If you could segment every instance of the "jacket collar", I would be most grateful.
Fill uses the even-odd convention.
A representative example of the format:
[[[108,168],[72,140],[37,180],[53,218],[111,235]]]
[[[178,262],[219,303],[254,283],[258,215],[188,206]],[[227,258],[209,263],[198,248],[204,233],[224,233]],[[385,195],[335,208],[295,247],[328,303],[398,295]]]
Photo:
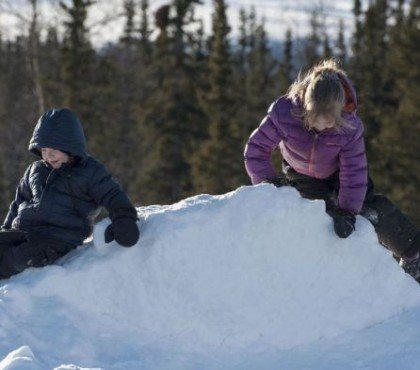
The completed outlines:
[[[73,174],[74,168],[81,164],[82,161],[80,161],[76,159],[75,161],[64,163],[59,168],[55,170],[58,175],[65,177],[69,177]],[[43,161],[43,163],[46,167],[52,171],[53,170],[54,170],[47,162]]]

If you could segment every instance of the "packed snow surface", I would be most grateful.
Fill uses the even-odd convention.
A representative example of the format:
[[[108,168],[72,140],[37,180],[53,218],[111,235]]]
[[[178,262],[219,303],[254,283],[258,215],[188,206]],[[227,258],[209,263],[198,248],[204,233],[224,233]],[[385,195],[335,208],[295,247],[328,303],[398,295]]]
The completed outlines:
[[[136,369],[269,369],[282,367],[289,369],[357,369],[392,369],[418,369],[420,365],[420,333],[420,290],[418,284],[402,271],[390,253],[378,244],[373,228],[365,219],[358,217],[355,233],[343,240],[335,236],[330,218],[324,213],[324,202],[303,200],[293,188],[279,188],[267,184],[251,187],[244,187],[222,196],[199,195],[170,206],[139,207],[141,239],[133,248],[123,248],[114,243],[104,244],[103,233],[110,220],[103,220],[95,228],[93,241],[80,248],[56,265],[40,269],[31,269],[0,284],[0,360],[0,369]]]

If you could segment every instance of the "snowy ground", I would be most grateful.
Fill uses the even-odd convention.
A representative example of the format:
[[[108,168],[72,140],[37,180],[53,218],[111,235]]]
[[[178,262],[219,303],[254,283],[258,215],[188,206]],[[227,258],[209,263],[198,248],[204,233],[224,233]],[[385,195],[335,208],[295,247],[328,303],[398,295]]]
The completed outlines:
[[[105,220],[96,226],[93,243],[81,248],[55,266],[29,270],[11,279],[0,282],[0,370],[89,369],[131,370],[148,369],[382,369],[420,369],[420,290],[418,284],[403,273],[391,255],[378,244],[372,227],[366,220],[358,217],[356,233],[346,240],[340,240],[333,233],[330,219],[324,212],[323,202],[302,200],[294,189],[261,185],[254,187],[244,187],[223,196],[198,196],[173,205],[139,208],[141,235],[138,245],[127,249],[114,244],[104,245],[103,232],[109,221]]]

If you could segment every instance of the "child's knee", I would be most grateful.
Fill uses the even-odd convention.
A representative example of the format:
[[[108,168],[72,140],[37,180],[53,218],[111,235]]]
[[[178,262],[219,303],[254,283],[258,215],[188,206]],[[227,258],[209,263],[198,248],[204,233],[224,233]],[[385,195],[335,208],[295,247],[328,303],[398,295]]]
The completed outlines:
[[[67,248],[65,252],[60,248],[55,248],[55,245],[38,240],[36,241],[32,240],[21,244],[17,246],[13,246],[4,251],[0,263],[0,275],[3,279],[19,273],[30,267],[42,267],[53,263],[69,251]]]

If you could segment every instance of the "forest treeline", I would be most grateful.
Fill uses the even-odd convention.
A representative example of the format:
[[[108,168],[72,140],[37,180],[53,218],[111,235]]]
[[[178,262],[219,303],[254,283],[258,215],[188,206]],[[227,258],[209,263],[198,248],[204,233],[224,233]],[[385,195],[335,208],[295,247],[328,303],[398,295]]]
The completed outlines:
[[[201,0],[175,0],[153,11],[148,0],[121,0],[125,28],[118,41],[99,48],[93,46],[86,20],[94,0],[75,0],[59,3],[65,15],[63,32],[40,23],[36,0],[31,0],[32,16],[20,35],[12,39],[0,37],[0,212],[4,215],[13,197],[16,186],[26,167],[33,159],[26,149],[36,120],[45,109],[65,106],[74,110],[83,122],[90,152],[105,163],[126,190],[136,205],[172,203],[188,196],[201,193],[220,194],[249,183],[243,164],[243,148],[250,134],[263,118],[270,103],[285,92],[297,73],[323,58],[336,57],[341,61],[358,90],[359,113],[364,122],[371,174],[379,191],[384,192],[397,203],[420,225],[420,192],[420,0],[370,0],[367,8],[362,8],[361,0],[354,0],[354,26],[350,39],[341,21],[337,35],[326,32],[323,15],[316,11],[311,14],[308,37],[297,39],[289,29],[280,46],[274,46],[267,37],[266,26],[254,9],[241,9],[238,38],[233,39],[224,0],[213,0],[211,32],[204,32],[203,21],[195,16],[194,10],[201,4]]]

